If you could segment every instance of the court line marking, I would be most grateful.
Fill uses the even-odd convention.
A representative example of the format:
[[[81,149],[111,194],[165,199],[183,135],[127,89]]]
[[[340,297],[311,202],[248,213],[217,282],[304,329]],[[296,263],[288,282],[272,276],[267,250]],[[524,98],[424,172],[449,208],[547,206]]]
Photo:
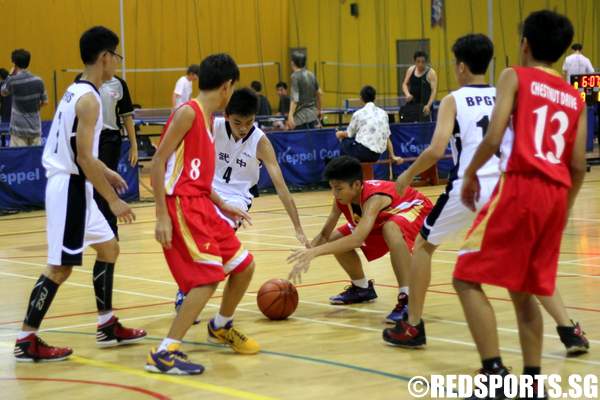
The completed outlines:
[[[29,381],[46,382],[69,383],[108,386],[144,394],[159,400],[171,400],[171,397],[136,386],[119,384],[111,382],[101,381],[84,380],[78,379],[56,378],[32,377],[0,377],[0,381]]]
[[[258,400],[273,400],[276,398],[229,387],[207,383],[187,378],[162,374],[155,374],[109,362],[90,359],[84,357],[71,355],[70,360],[80,364],[104,369],[108,369],[128,375],[185,386],[213,393],[220,394],[239,399]]]
[[[327,325],[361,330],[381,332],[381,328],[364,327],[350,324],[331,321],[326,321],[303,317],[292,316],[288,320],[296,320]],[[600,366],[600,361],[565,357],[547,353],[542,353],[542,358],[554,359],[569,362]],[[429,339],[446,343],[462,345],[470,347],[474,347],[475,343],[433,336],[428,336]],[[521,350],[502,346],[499,350],[512,353],[521,354]],[[240,311],[263,315],[260,311],[246,309],[238,307],[236,311]],[[32,277],[16,274],[9,274],[12,276],[30,279],[37,279],[37,277]],[[70,326],[66,328],[96,325],[94,322],[93,324],[83,324]],[[149,317],[135,317],[127,319],[123,319],[123,321],[130,320],[143,319]],[[0,337],[7,336],[15,336],[16,332],[11,334],[0,334]],[[220,306],[208,303],[207,306],[218,308]],[[48,331],[63,329],[65,328],[50,328]],[[144,295],[143,293],[132,292],[133,294]],[[0,272],[0,275],[8,274],[10,273]],[[172,315],[172,313],[163,314],[164,315]],[[169,298],[162,297],[164,300]],[[64,283],[70,283],[68,281]]]

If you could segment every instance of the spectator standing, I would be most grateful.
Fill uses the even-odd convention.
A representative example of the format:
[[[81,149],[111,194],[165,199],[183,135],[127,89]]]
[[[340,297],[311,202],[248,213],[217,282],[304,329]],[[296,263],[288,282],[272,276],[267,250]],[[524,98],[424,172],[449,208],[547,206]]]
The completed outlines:
[[[582,50],[582,44],[576,43],[571,46],[571,48],[574,52],[570,55],[566,57],[562,68],[564,77],[567,83],[571,84],[570,79],[572,75],[584,74],[593,73],[594,69],[589,59],[583,55]]]
[[[267,98],[261,93],[262,89],[262,84],[258,81],[252,81],[250,87],[255,91],[257,95],[259,100],[258,102],[257,115],[263,116],[264,115],[272,115],[272,109],[270,104]]]
[[[401,157],[396,157],[394,151],[390,138],[389,118],[387,112],[375,105],[376,91],[373,87],[368,85],[361,88],[360,97],[365,106],[353,113],[351,121],[346,131],[340,131],[336,132],[336,137],[341,140],[342,153],[355,158],[362,162],[373,162],[378,160],[383,152],[387,149],[390,159],[399,164],[403,161]]]
[[[30,73],[27,69],[30,63],[31,57],[30,52],[24,49],[17,49],[12,52],[11,57],[13,65],[9,76],[3,81],[0,91],[2,96],[12,95],[10,124],[11,146],[14,147],[33,146],[41,144],[41,129],[40,108],[48,103],[47,96],[42,79]]]
[[[6,123],[10,122],[10,118],[12,101],[12,96],[9,95],[5,97],[0,97],[0,122]],[[5,68],[0,68],[0,87],[7,78],[9,74]]]
[[[423,51],[415,51],[413,58],[415,64],[407,69],[402,86],[403,92],[407,99],[407,104],[402,108],[401,113],[402,122],[421,122],[430,120],[431,110],[432,105],[437,93],[437,75],[434,69],[427,65],[428,55]]]
[[[282,115],[286,116],[289,114],[290,106],[290,97],[288,94],[288,87],[286,83],[282,81],[277,83],[276,87],[279,98],[278,115]]]
[[[173,109],[177,108],[182,104],[190,100],[192,93],[192,82],[198,80],[198,75],[199,65],[193,64],[188,67],[186,75],[179,78],[176,83],[173,93],[172,98],[172,105]]]
[[[306,57],[303,53],[295,52],[292,55],[291,67],[293,72],[291,76],[291,97],[290,108],[287,122],[289,129],[312,129],[319,127],[319,116],[321,112],[321,94],[318,82],[314,74],[306,69]]]

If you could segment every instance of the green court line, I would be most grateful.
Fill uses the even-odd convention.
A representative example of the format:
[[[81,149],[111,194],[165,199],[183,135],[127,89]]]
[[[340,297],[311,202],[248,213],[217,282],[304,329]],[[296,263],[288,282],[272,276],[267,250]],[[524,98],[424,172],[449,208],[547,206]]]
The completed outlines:
[[[264,350],[259,353],[272,356],[289,358],[312,363],[337,367],[371,374],[402,381],[410,381],[411,377],[395,374],[373,369],[345,363],[318,358],[288,353]],[[97,334],[93,333],[75,331],[53,330],[44,332],[45,334],[50,333],[61,333],[90,336],[94,336]],[[184,340],[183,343],[188,344],[216,348],[223,348],[223,345],[214,344],[205,342],[189,341]],[[147,336],[146,340],[161,342],[163,338]]]

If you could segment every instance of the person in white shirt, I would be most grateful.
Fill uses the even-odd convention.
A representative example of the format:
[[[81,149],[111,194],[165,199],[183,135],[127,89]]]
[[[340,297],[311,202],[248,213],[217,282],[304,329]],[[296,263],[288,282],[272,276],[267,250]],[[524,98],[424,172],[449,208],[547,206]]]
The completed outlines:
[[[173,93],[172,98],[172,105],[173,109],[177,108],[182,104],[190,100],[192,93],[192,82],[198,80],[198,73],[199,65],[193,64],[188,67],[186,75],[179,78],[176,83]]]
[[[389,118],[387,112],[374,104],[376,94],[376,90],[371,86],[367,85],[361,89],[360,96],[364,106],[353,114],[351,121],[346,131],[340,131],[336,132],[336,136],[341,142],[342,153],[355,158],[362,162],[374,162],[378,160],[383,152],[387,149],[390,158],[398,164],[402,162],[402,157],[396,157],[394,151],[390,138]]]
[[[562,68],[564,77],[566,81],[570,84],[570,77],[574,75],[592,73],[595,71],[589,59],[582,54],[582,44],[576,43],[571,46],[571,48],[574,52],[574,53],[566,57]]]

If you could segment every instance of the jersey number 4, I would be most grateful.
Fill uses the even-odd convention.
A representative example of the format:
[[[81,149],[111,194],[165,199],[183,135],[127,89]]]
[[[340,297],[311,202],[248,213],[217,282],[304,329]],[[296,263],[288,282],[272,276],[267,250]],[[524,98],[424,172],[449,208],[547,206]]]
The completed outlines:
[[[222,178],[227,183],[229,183],[231,178],[232,169],[231,167],[227,167]]]
[[[558,129],[551,137],[556,147],[554,152],[550,151],[544,155],[542,148],[543,141],[546,130],[546,125],[548,120],[547,116],[548,112],[548,105],[541,106],[533,111],[536,116],[534,143],[536,152],[535,157],[545,160],[553,164],[560,164],[561,160],[560,159],[565,149],[565,142],[564,135],[569,125],[569,120],[567,114],[562,111],[555,112],[550,118],[550,123],[556,120],[560,123]]]

